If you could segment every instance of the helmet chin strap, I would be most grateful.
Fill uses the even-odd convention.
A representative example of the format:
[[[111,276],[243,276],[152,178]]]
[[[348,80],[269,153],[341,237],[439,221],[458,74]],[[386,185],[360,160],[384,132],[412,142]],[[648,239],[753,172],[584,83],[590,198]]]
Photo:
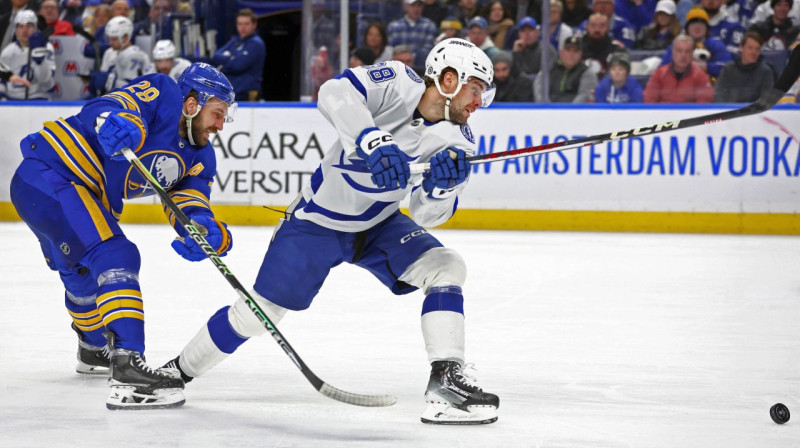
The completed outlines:
[[[201,107],[199,104],[194,114],[189,114],[182,111],[182,115],[186,120],[186,126],[187,138],[191,146],[197,146],[193,139],[192,126],[192,120],[200,113]]]
[[[438,77],[433,77],[434,83],[438,91],[441,95],[445,97],[444,112],[444,116],[445,120],[450,121],[449,108],[452,102],[453,98],[457,95],[463,85],[458,81],[456,89],[452,94],[446,94],[442,89],[439,82]]]

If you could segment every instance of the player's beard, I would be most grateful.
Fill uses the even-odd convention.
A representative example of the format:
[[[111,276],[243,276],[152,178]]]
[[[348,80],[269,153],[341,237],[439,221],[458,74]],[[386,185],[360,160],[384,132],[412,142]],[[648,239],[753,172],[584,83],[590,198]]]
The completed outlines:
[[[210,137],[215,130],[204,128],[200,120],[196,116],[196,118],[192,120],[192,136],[196,147],[197,146],[204,146],[207,144]],[[207,130],[209,134],[208,136],[204,135]]]
[[[450,121],[460,125],[466,124],[468,120],[468,115],[463,105],[458,104],[454,101],[452,101],[449,107],[449,111]]]

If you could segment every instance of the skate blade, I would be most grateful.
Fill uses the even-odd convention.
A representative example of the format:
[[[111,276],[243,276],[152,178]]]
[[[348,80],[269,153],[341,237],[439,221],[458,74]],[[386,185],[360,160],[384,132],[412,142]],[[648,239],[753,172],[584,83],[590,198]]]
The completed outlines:
[[[109,371],[108,367],[97,366],[93,366],[80,361],[76,367],[76,372],[81,374],[90,375],[95,375],[97,376],[102,375],[108,375]]]
[[[159,389],[150,394],[139,393],[134,386],[111,386],[111,391],[106,403],[106,407],[111,410],[145,410],[174,408],[182,406],[185,402],[185,398],[182,389]]]
[[[448,403],[433,402],[429,402],[421,417],[422,422],[428,424],[453,425],[469,425],[490,424],[498,420],[497,408],[493,406],[468,406],[466,411],[454,407]]]

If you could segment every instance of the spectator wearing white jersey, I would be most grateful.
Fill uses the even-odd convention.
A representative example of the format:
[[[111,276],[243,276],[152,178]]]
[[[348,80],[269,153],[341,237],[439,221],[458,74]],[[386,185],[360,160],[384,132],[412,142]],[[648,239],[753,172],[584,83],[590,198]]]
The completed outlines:
[[[172,41],[168,40],[159,40],[154,46],[152,54],[154,62],[153,67],[156,72],[168,75],[177,82],[183,71],[191,65],[191,62],[183,58],[176,57],[176,49]]]
[[[0,63],[4,64],[13,73],[29,82],[30,86],[10,81],[0,83],[0,96],[15,100],[50,100],[50,91],[55,84],[54,78],[55,68],[54,51],[53,47],[36,27],[38,19],[35,13],[29,10],[20,10],[15,17],[15,31],[16,41],[8,45],[0,54]]]

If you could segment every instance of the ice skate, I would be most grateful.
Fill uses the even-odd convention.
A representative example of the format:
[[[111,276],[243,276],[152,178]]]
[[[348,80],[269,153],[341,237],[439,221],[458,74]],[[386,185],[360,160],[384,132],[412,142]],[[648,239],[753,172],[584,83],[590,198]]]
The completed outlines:
[[[421,417],[422,423],[462,425],[494,423],[497,419],[497,409],[499,405],[499,399],[496,395],[484,392],[476,385],[475,378],[464,373],[463,369],[460,364],[454,361],[437,361],[432,363],[432,370],[425,397],[427,405]],[[466,367],[471,369],[471,364]]]
[[[106,404],[108,409],[116,410],[123,409],[155,409],[179,407],[186,402],[183,394],[184,382],[180,377],[179,372],[173,369],[159,368],[154,369],[148,366],[139,352],[121,348],[114,348],[111,352],[109,385],[111,390]],[[111,337],[109,345],[113,345]]]
[[[165,364],[162,368],[165,369],[170,369],[177,370],[179,373],[181,378],[184,382],[184,384],[188,383],[192,381],[194,377],[188,375],[181,369],[179,359],[180,361],[180,355]]]
[[[102,347],[91,345],[84,341],[83,333],[73,323],[72,328],[78,336],[79,340],[79,345],[77,353],[77,357],[78,363],[76,367],[76,372],[83,374],[98,375],[107,375],[109,371],[109,350],[107,344]]]

